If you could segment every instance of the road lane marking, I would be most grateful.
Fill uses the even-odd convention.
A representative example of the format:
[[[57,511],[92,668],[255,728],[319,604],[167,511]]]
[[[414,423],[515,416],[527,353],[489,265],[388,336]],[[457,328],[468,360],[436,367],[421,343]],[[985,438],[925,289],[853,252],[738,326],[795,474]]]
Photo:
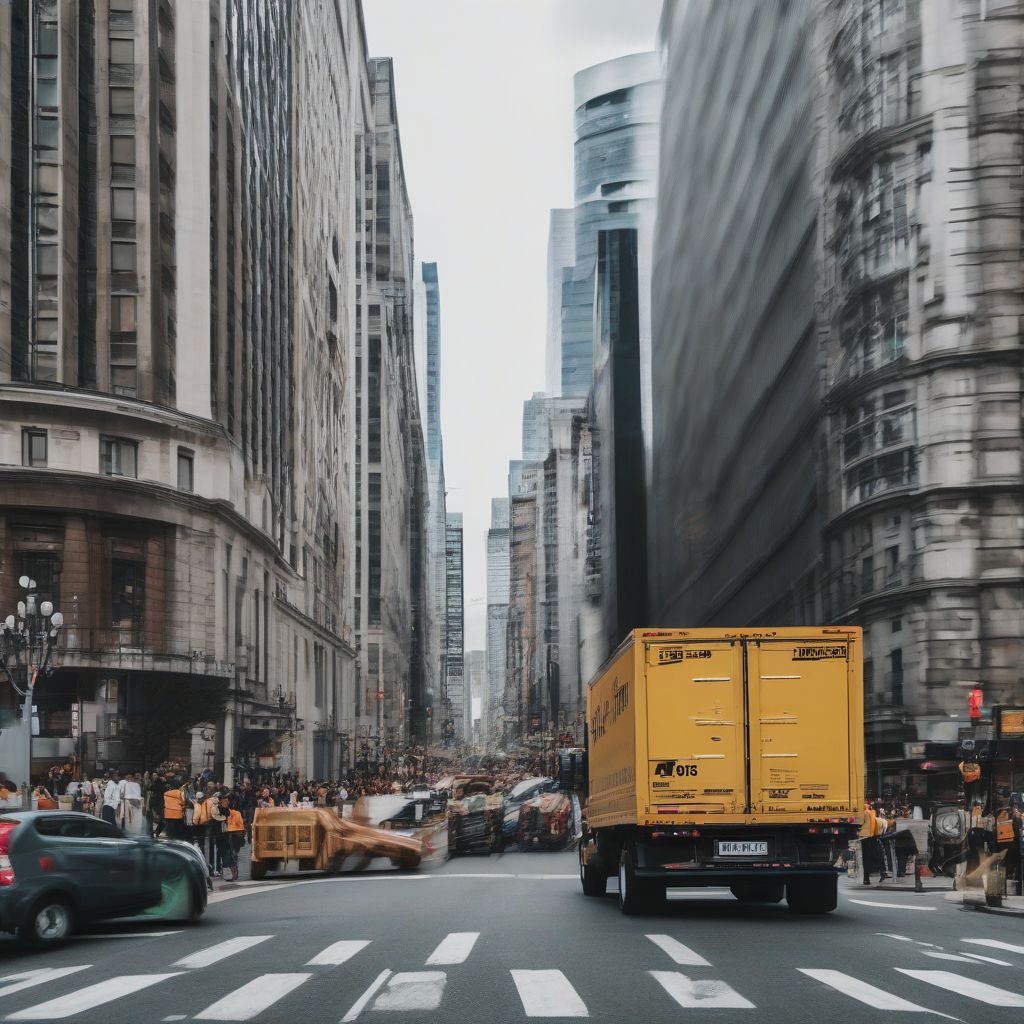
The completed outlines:
[[[349,1022],[355,1021],[367,1004],[392,974],[392,970],[384,969],[365,991],[342,1019],[342,1024],[349,1024]]]
[[[961,955],[975,961],[979,961],[1001,966],[1009,967],[1014,965],[1007,961],[964,951],[959,951]]]
[[[837,970],[798,968],[798,971],[837,991],[849,996],[860,1002],[877,1009],[894,1011],[931,1013],[948,1019],[957,1020],[945,1014],[939,1013],[883,990]]]
[[[933,958],[942,960],[965,963],[973,963],[972,959],[967,956],[937,951],[922,951],[923,955]]]
[[[645,937],[665,952],[676,964],[686,966],[712,966],[709,962],[697,953],[674,938],[668,935],[658,934],[649,934]]]
[[[195,1016],[198,1020],[231,1021],[246,1021],[264,1011],[312,977],[311,973],[285,973],[281,974],[264,974],[226,995]]]
[[[995,1006],[1016,1007],[1024,1007],[1024,996],[1013,992],[995,987],[951,972],[897,968],[899,972],[947,991]]]
[[[511,975],[516,987],[527,1017],[589,1017],[586,1006],[570,982],[560,970],[510,970]]]
[[[59,968],[42,968],[8,976],[0,980],[0,998],[42,984],[91,968],[91,964]]]
[[[346,962],[370,944],[370,940],[343,940],[334,943],[323,950],[307,962],[305,966],[337,966]]]
[[[966,938],[959,940],[965,944],[978,945],[993,949],[1024,954],[1024,946],[1016,945],[999,940],[979,938]]]
[[[371,1009],[375,1011],[393,1011],[436,1010],[441,1002],[446,981],[446,973],[442,971],[422,971],[420,972],[399,972],[390,977],[386,986],[375,999]]]
[[[194,969],[206,967],[244,951],[272,938],[272,935],[253,935],[236,937],[195,952],[174,962],[172,966]]]
[[[75,936],[76,939],[85,940],[96,940],[119,939],[154,937],[162,937],[181,934],[180,930],[172,931],[142,932],[83,934],[79,934]]]
[[[917,906],[890,902],[872,901],[849,898],[848,902],[861,905],[875,907],[916,911],[934,911],[937,909],[932,906]]]
[[[681,973],[675,972],[649,971],[651,975],[679,1005],[685,1008],[755,1008],[755,1005],[731,988],[727,983],[717,980],[694,980]]]
[[[7,1020],[50,1020],[66,1018],[134,993],[168,979],[179,976],[181,972],[155,974],[116,976],[72,993],[22,1010],[8,1016]]]
[[[466,961],[479,937],[480,932],[459,932],[448,934],[437,947],[426,961],[426,965],[447,965],[460,964]]]

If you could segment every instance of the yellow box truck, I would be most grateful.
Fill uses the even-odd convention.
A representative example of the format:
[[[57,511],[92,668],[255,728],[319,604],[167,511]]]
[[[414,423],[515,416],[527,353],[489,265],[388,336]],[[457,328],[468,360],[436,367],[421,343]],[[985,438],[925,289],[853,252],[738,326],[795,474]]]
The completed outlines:
[[[643,913],[665,899],[666,887],[728,886],[739,901],[779,902],[785,896],[792,912],[825,913],[836,908],[838,858],[862,823],[864,800],[862,632],[859,628],[790,627],[773,629],[637,629],[629,635],[587,689],[587,821],[579,849],[582,887],[588,896],[605,895],[607,878],[618,875],[620,908],[626,913]]]

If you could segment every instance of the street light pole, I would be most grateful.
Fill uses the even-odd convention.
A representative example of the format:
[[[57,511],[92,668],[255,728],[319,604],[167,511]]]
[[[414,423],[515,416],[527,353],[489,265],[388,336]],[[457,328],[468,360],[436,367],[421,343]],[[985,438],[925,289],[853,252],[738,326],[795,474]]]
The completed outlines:
[[[31,809],[31,750],[34,688],[39,678],[49,677],[54,670],[50,662],[64,618],[61,612],[55,611],[50,600],[39,601],[35,581],[26,575],[19,578],[19,587],[25,592],[24,599],[18,601],[17,613],[6,616],[0,631],[0,667],[11,685],[23,700],[22,720],[19,727],[4,737],[5,760],[13,761],[23,795],[22,809]]]

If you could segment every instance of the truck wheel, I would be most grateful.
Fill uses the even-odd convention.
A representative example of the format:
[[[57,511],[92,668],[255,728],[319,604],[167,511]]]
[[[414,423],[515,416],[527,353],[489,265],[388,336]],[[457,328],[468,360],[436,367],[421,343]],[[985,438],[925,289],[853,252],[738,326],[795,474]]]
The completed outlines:
[[[664,889],[658,881],[637,878],[635,856],[632,845],[627,843],[623,846],[619,867],[619,907],[624,914],[631,915],[645,914],[653,912],[664,898]]]
[[[252,880],[261,880],[266,877],[268,870],[268,864],[264,861],[252,860],[250,868],[250,876]]]
[[[837,903],[838,878],[834,877],[813,877],[789,881],[786,885],[786,896],[790,911],[796,914],[824,914],[835,910]]]
[[[740,903],[768,903],[777,904],[782,900],[785,888],[784,883],[779,882],[749,881],[735,882],[730,888],[732,894]]]
[[[583,892],[588,897],[602,897],[606,895],[607,883],[607,876],[598,858],[594,857],[589,864],[584,864],[582,842],[579,852],[580,875]]]

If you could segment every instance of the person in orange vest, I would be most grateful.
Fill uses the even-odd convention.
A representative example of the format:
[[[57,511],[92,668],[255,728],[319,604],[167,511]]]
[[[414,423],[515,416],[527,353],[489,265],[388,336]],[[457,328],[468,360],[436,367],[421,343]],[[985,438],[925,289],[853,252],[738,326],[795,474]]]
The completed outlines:
[[[166,834],[169,839],[184,840],[188,839],[185,827],[185,796],[180,779],[168,773],[167,788],[163,794],[161,815],[164,822]]]
[[[888,822],[877,814],[876,810],[872,804],[865,803],[865,820],[860,832],[862,857],[862,884],[871,885],[870,877],[876,866],[879,873],[879,884],[886,879],[884,857],[880,837],[887,830]]]
[[[233,858],[231,881],[237,881],[238,875],[238,859],[240,851],[246,840],[246,828],[243,813],[232,803],[228,809],[227,832],[230,841]]]

